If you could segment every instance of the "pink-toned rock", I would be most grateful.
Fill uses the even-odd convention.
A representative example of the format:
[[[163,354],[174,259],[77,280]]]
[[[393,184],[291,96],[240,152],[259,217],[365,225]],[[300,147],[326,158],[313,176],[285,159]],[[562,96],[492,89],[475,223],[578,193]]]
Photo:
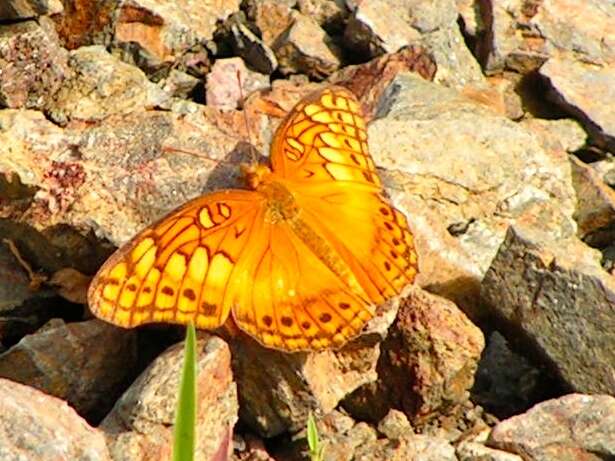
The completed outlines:
[[[344,407],[357,417],[370,420],[380,419],[392,408],[402,409],[412,422],[424,422],[442,413],[456,413],[467,400],[484,344],[483,335],[452,302],[415,287],[404,301],[383,345],[377,369],[379,381],[363,386],[345,400]]]
[[[42,109],[55,93],[61,88],[63,81],[72,74],[68,66],[68,53],[60,46],[57,34],[52,23],[46,18],[42,18],[39,22],[31,20],[12,24],[0,25],[0,107],[19,108],[33,108]]]
[[[248,69],[241,58],[228,58],[216,60],[210,72],[207,76],[206,95],[208,105],[221,109],[236,109],[243,103],[242,96],[246,97],[252,92],[269,87],[269,76],[255,72]]]
[[[487,442],[489,446],[518,454],[525,460],[540,461],[599,461],[615,457],[615,398],[607,395],[593,395],[571,394],[560,398],[540,403],[525,413],[500,422],[492,431]]]
[[[96,429],[91,427],[65,402],[30,387],[0,378],[0,453],[3,460],[53,461],[111,461],[103,434]]]
[[[118,401],[113,409],[100,426],[105,433],[114,461],[144,461],[169,459],[172,448],[173,425],[184,352],[183,343],[178,343],[170,348],[155,360],[139,377]],[[226,461],[232,452],[233,428],[237,419],[237,392],[230,366],[230,352],[226,344],[219,338],[207,335],[197,341],[197,380],[196,459],[206,461]]]

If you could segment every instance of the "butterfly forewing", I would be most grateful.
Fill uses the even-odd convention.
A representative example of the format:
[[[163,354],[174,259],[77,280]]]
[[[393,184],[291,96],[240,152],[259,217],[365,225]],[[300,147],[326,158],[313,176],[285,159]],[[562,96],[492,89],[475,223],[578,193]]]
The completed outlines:
[[[88,296],[90,309],[99,317],[121,326],[129,327],[152,322],[186,323],[192,320],[198,328],[215,328],[224,323],[229,313],[229,307],[223,304],[224,293],[234,268],[242,253],[248,245],[255,218],[262,208],[262,197],[255,192],[233,190],[217,192],[197,198],[146,229],[118,251],[103,265],[90,286]]]

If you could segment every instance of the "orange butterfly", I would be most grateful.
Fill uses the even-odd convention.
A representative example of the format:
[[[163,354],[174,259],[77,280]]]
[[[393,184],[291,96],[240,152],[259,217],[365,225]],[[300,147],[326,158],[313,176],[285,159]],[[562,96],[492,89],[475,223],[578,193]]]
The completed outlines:
[[[93,280],[88,293],[89,306],[96,316],[123,327],[132,327],[149,322],[195,323],[197,328],[211,329],[221,326],[231,313],[236,324],[265,346],[289,351],[314,350],[339,346],[358,334],[374,314],[375,308],[414,280],[418,268],[413,239],[404,216],[383,199],[381,184],[368,151],[366,128],[358,101],[348,90],[330,86],[305,98],[289,113],[276,132],[271,149],[271,168],[258,164],[243,168],[250,190],[222,190],[196,198],[144,230],[108,259]]]

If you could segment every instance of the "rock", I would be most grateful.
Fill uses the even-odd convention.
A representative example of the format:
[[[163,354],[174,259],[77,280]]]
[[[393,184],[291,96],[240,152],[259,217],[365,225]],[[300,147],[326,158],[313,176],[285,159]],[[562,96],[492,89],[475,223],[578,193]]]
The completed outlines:
[[[589,133],[591,140],[599,146],[611,150],[615,149],[615,109],[609,104],[602,103],[615,98],[615,58],[612,64],[602,67],[571,60],[554,58],[548,60],[540,69],[540,74],[547,79],[551,87],[550,98],[567,111],[578,118]],[[613,12],[615,18],[615,6]]]
[[[481,443],[473,442],[465,442],[465,441],[456,446],[456,454],[459,461],[524,461],[521,456],[501,450],[499,450],[488,447]]]
[[[373,118],[376,107],[386,89],[394,78],[399,74],[407,71],[416,73],[426,80],[433,80],[437,66],[429,54],[422,48],[418,46],[405,47],[397,53],[383,55],[363,64],[347,66],[339,70],[328,78],[328,82],[346,87],[352,91],[360,100],[365,117],[368,121]]]
[[[392,408],[400,409],[415,423],[428,421],[440,413],[456,413],[469,396],[468,391],[472,386],[477,365],[484,343],[483,335],[452,302],[416,288],[411,290],[401,306],[396,320],[383,344],[377,369],[378,381],[361,387],[344,401],[344,406],[351,414],[359,419],[371,421],[380,419]]]
[[[378,105],[376,118],[368,127],[370,149],[376,164],[384,169],[384,183],[395,204],[405,211],[422,257],[420,284],[432,291],[452,299],[473,319],[481,316],[477,302],[480,283],[510,224],[517,222],[532,223],[559,238],[571,235],[576,231],[573,219],[575,196],[571,183],[569,163],[565,152],[545,151],[532,132],[451,89],[447,89],[409,74],[400,74],[392,81]]]
[[[341,34],[350,13],[345,1],[335,0],[297,0],[297,8],[303,15],[314,18],[318,24],[330,34]]]
[[[555,1],[529,2],[514,0],[505,2],[501,1],[487,2],[484,9],[485,25],[487,32],[479,45],[479,54],[488,73],[499,72],[504,69],[511,69],[525,74],[538,68],[549,58],[564,56],[595,64],[602,64],[615,61],[615,35],[610,25],[615,15],[615,6],[596,0],[590,0],[586,2],[559,2]]]
[[[219,21],[223,21],[233,13],[239,10],[239,0],[208,1],[195,3],[189,0],[163,0],[159,1],[145,0],[123,0],[114,13],[113,34],[113,47],[128,50],[139,59],[135,60],[140,63],[140,68],[153,69],[176,62],[185,52],[195,47],[204,46],[213,39],[214,32]]]
[[[272,48],[278,60],[279,70],[284,74],[303,73],[314,79],[322,79],[331,74],[340,67],[340,51],[327,34],[314,19],[295,13],[293,22],[289,28],[273,43]]]
[[[479,64],[469,50],[456,22],[454,22],[445,27],[445,26],[423,35],[419,43],[434,59],[437,69],[434,81],[448,87],[463,89],[466,85],[487,86],[486,82]]]
[[[221,109],[235,109],[239,107],[243,104],[242,97],[246,97],[255,91],[268,88],[270,85],[268,76],[250,70],[246,67],[241,58],[229,58],[225,59],[218,59],[214,64],[211,71],[207,76],[206,96],[208,105]]]
[[[96,429],[91,427],[65,402],[30,387],[0,378],[0,452],[4,460],[22,460],[41,461],[45,460],[70,461],[111,461],[103,435]]]
[[[113,409],[100,426],[105,433],[114,461],[143,461],[153,459],[166,459],[170,457],[179,383],[183,361],[183,343],[177,343],[157,358],[139,377],[116,403]],[[196,443],[195,460],[221,460],[229,458],[232,449],[232,435],[237,416],[237,393],[230,366],[230,352],[225,342],[216,337],[205,336],[197,341],[197,396]]]
[[[467,35],[475,39],[485,30],[485,25],[481,13],[480,4],[478,0],[456,0],[457,8],[460,18],[462,21],[463,31],[464,35]]]
[[[383,339],[395,317],[399,301],[405,297],[403,293],[399,297],[393,298],[380,308],[379,314],[368,323],[361,334],[338,350],[327,350],[320,352],[301,352],[290,354],[260,346],[257,342],[242,334],[230,340],[233,359],[233,368],[240,398],[240,417],[242,422],[256,432],[267,438],[287,432],[294,433],[304,429],[310,410],[319,414],[327,414],[334,410],[341,400],[360,386],[376,379],[376,365],[380,352],[379,344]]]
[[[554,155],[565,153],[571,154],[585,146],[587,141],[587,134],[576,120],[570,119],[565,119],[549,120],[534,118],[527,118],[518,122],[533,133],[546,151],[550,152]]]
[[[4,242],[0,247],[0,343],[7,345],[14,344],[23,336],[33,332],[48,320],[49,308],[46,299],[50,294],[48,290],[41,290],[34,287],[29,275],[21,265],[9,248]]]
[[[38,16],[59,14],[63,12],[63,5],[61,0],[8,0],[1,5],[0,6],[0,21],[10,21],[28,19],[38,17]]]
[[[30,111],[0,111],[0,171],[14,171],[24,183],[37,186],[39,199],[33,202],[22,220],[40,230],[59,224],[67,224],[86,233],[90,230],[118,245],[128,240],[140,229],[165,213],[203,192],[204,188],[218,188],[222,185],[232,186],[232,173],[237,174],[237,164],[241,159],[240,152],[233,153],[239,138],[247,139],[244,120],[239,112],[223,116],[210,108],[194,105],[197,110],[186,114],[158,111],[138,112],[108,117],[97,123],[88,124],[72,123],[65,130],[47,121],[41,113]],[[65,172],[74,170],[82,173],[70,175]]]
[[[527,412],[499,423],[492,431],[487,442],[489,446],[518,454],[523,458],[539,461],[560,460],[577,460],[598,461],[615,457],[615,441],[612,435],[615,431],[615,398],[607,395],[591,395],[571,394],[560,398],[547,401],[537,405]]]
[[[521,347],[530,354],[532,359],[539,362],[552,371],[565,388],[580,392],[615,393],[615,384],[612,378],[615,372],[615,281],[599,266],[599,255],[574,237],[555,239],[538,230],[519,226],[512,226],[485,276],[481,290],[481,297],[501,324],[501,331],[516,348]]]
[[[615,190],[608,186],[592,167],[583,163],[575,157],[571,155],[572,177],[577,196],[577,208],[575,216],[578,226],[578,233],[579,237],[594,247],[605,247],[613,242],[613,233],[612,228],[615,221]]]
[[[262,440],[250,434],[243,435],[243,437],[237,434],[236,433],[234,441],[235,448],[229,461],[276,461],[269,454]]]
[[[433,437],[422,435],[412,435],[396,440],[379,439],[373,442],[362,445],[356,450],[352,460],[357,461],[386,460],[397,461],[410,460],[433,461],[457,461],[454,447],[445,440]]]
[[[189,74],[175,69],[172,69],[169,74],[164,80],[161,87],[163,91],[173,97],[186,99],[194,92],[201,82],[200,79]]]
[[[54,396],[66,400],[82,415],[93,421],[100,419],[107,412],[130,378],[136,363],[136,338],[134,332],[128,332],[97,320],[66,324],[57,318],[49,322],[34,334],[26,336],[18,343],[0,356],[0,376],[29,385]]]
[[[269,75],[273,73],[278,67],[278,61],[272,49],[260,38],[251,29],[235,16],[232,16],[226,24],[228,39],[231,43],[234,54],[244,59],[247,64],[258,72]]]
[[[383,419],[378,424],[377,430],[388,439],[398,439],[413,433],[413,429],[404,413],[395,409],[391,409]]]
[[[550,383],[538,368],[534,367],[527,359],[511,350],[506,340],[499,332],[495,331],[490,335],[489,340],[478,365],[478,369],[475,376],[475,383],[472,389],[472,401],[477,403],[499,418],[506,418],[524,412],[532,405],[542,400],[546,397],[551,397],[553,392],[557,387]]]
[[[346,46],[357,51],[358,57],[365,56],[365,60],[387,53],[394,53],[407,46],[420,41],[420,33],[410,25],[409,8],[403,7],[404,0],[394,2],[383,0],[362,0],[354,11],[348,22],[344,35],[344,39]]]
[[[67,65],[68,53],[60,46],[58,38],[51,22],[45,18],[41,18],[39,22],[31,20],[10,24],[0,25],[0,107],[19,108],[31,108],[42,109],[53,95],[60,89],[64,80],[70,76],[71,72]],[[18,8],[16,4],[11,5]],[[0,6],[0,10],[5,7]]]
[[[151,108],[162,105],[167,101],[169,96],[148,80],[146,76],[138,69],[120,61],[108,54],[102,46],[93,46],[80,48],[70,53],[69,66],[74,73],[75,77],[66,82],[56,94],[53,101],[48,107],[48,111],[51,118],[58,123],[65,124],[70,120],[95,121],[103,119],[113,114],[124,114],[135,111]]]
[[[278,37],[282,35],[289,27],[293,21],[293,8],[296,4],[296,0],[248,0],[246,3],[246,13],[251,22],[253,22],[260,32],[263,42],[266,46],[271,47]]]
[[[73,50],[83,46],[98,45],[108,46],[111,41],[112,27],[115,13],[119,2],[114,0],[60,0],[64,6],[63,14],[56,14],[50,18],[55,22],[57,32],[64,47],[69,50]]]
[[[356,423],[353,419],[336,410],[319,418],[315,418],[318,433],[325,459],[333,461],[353,461],[356,449],[364,444],[373,442],[377,440],[377,433],[372,427],[363,422]],[[295,441],[288,446],[282,447],[275,452],[276,459],[282,459],[286,461],[295,461],[304,460],[308,456],[307,435],[305,429],[295,437]]]

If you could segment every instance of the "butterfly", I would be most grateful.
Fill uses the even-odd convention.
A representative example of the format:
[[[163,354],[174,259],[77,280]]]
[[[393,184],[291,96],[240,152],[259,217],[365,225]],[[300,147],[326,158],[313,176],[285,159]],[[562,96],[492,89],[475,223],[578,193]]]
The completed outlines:
[[[302,99],[282,121],[273,138],[270,157],[271,166],[255,164],[242,167],[249,190],[233,189],[212,192],[192,200],[142,231],[107,260],[93,279],[88,291],[88,306],[97,317],[123,327],[132,327],[150,322],[194,323],[197,328],[214,329],[223,325],[230,315],[237,326],[267,347],[288,351],[313,350],[339,347],[360,333],[365,324],[374,316],[376,307],[412,283],[418,271],[417,253],[405,216],[387,202],[373,161],[368,151],[366,124],[358,101],[351,92],[341,87],[327,87]]]

